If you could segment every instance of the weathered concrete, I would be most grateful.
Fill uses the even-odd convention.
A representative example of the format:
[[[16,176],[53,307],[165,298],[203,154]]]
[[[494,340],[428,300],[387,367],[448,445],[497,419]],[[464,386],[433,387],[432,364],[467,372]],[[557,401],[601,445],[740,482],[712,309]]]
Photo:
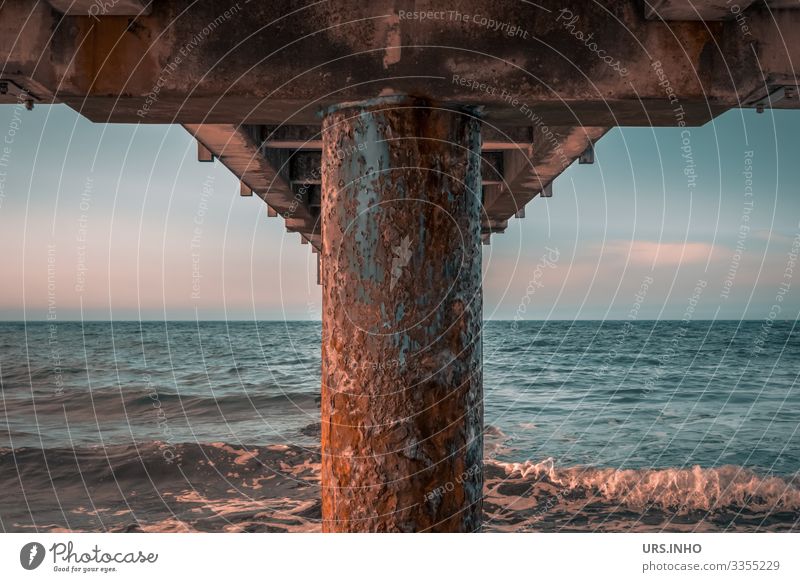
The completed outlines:
[[[485,214],[495,220],[506,220],[520,212],[531,199],[546,188],[583,152],[603,136],[609,129],[602,127],[540,127],[535,129],[534,141],[531,154],[518,150],[505,151],[503,164],[505,179],[502,187],[485,198]]]
[[[309,4],[300,0],[278,0],[268,3],[164,1],[86,2],[6,0],[0,13],[0,102],[65,103],[97,122],[182,123],[202,142],[216,142],[210,149],[232,172],[269,204],[269,215],[281,214],[290,232],[297,232],[317,250],[321,247],[319,167],[308,162],[320,153],[319,114],[333,104],[389,94],[419,95],[481,108],[484,119],[484,211],[481,230],[486,243],[492,233],[502,232],[536,195],[549,196],[554,178],[610,127],[631,125],[666,126],[702,124],[733,107],[800,108],[794,62],[800,62],[800,43],[787,42],[800,31],[800,12],[787,0],[729,3],[722,0],[625,0],[608,4],[546,0],[535,2],[463,0],[454,8],[434,0],[355,2],[344,0]]]
[[[89,16],[97,18],[105,16],[130,16],[147,15],[151,13],[152,1],[132,0],[46,0],[55,10],[68,16]]]
[[[321,250],[321,233],[319,217],[321,173],[320,164],[322,149],[321,130],[315,126],[277,126],[214,124],[185,124],[185,128],[198,140],[199,161],[218,159],[245,184],[268,204],[273,216],[280,214],[289,232],[297,232],[317,250]],[[577,128],[549,127],[493,128],[485,124],[481,130],[481,171],[484,208],[481,217],[481,233],[487,242],[491,234],[504,232],[512,215],[522,217],[524,206],[540,193],[590,145],[598,140],[608,129],[600,127]]]
[[[287,230],[300,233],[317,247],[320,247],[318,216],[310,210],[306,197],[292,188],[290,182],[288,158],[289,154],[274,150],[265,155],[260,147],[264,139],[262,126],[237,126],[229,124],[185,124],[185,129],[195,137],[202,148],[223,163],[229,169],[254,193],[263,199],[275,213],[279,213],[283,217]]]
[[[645,0],[645,15],[649,19],[704,21],[734,20],[737,14],[746,10],[756,0]]]
[[[322,271],[323,295],[322,445],[323,529],[329,531],[476,531],[480,526],[482,482],[481,259],[480,232],[481,195],[480,158],[480,122],[468,111],[453,111],[417,99],[343,107],[326,116],[323,126],[322,220],[323,234]]]
[[[46,4],[7,0],[0,15],[0,59],[3,63],[2,76],[18,83],[42,100],[65,102],[94,121],[162,123],[314,123],[321,108],[344,101],[368,99],[386,92],[427,95],[450,102],[484,105],[486,120],[495,124],[532,125],[521,105],[532,108],[545,124],[558,126],[674,125],[674,108],[650,65],[659,60],[672,89],[680,96],[688,124],[699,124],[732,107],[750,104],[741,98],[764,90],[764,78],[793,78],[792,63],[800,62],[800,43],[788,42],[800,27],[800,10],[770,11],[761,3],[746,10],[748,34],[735,19],[718,22],[666,22],[646,19],[643,0],[601,3],[542,0],[534,2],[462,0],[455,8],[434,0],[405,3],[391,1],[307,3],[301,0],[278,0],[274,2],[226,2],[154,1],[150,15],[90,17],[59,15]],[[442,13],[441,18],[421,18],[413,13]],[[620,64],[612,67],[600,55]]]

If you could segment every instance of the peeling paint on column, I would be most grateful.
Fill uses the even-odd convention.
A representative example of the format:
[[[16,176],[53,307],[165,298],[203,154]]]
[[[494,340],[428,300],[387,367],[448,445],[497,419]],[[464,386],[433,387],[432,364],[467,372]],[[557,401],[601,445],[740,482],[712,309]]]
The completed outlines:
[[[478,531],[482,507],[482,399],[481,336],[482,314],[480,215],[480,122],[470,110],[447,108],[421,99],[396,98],[344,106],[329,113],[323,123],[322,202],[323,260],[322,455],[323,527],[324,531]]]

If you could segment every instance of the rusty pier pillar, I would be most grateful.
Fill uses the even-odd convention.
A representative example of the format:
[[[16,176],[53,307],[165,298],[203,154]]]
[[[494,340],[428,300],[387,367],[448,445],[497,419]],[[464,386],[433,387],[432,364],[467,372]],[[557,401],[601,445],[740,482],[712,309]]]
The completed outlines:
[[[385,98],[373,102],[346,105],[330,110],[324,119],[322,167],[323,303],[322,389],[322,507],[324,531],[433,531],[466,532],[479,530],[481,520],[483,431],[481,339],[482,313],[480,218],[481,211],[480,124],[473,111],[407,98]]]

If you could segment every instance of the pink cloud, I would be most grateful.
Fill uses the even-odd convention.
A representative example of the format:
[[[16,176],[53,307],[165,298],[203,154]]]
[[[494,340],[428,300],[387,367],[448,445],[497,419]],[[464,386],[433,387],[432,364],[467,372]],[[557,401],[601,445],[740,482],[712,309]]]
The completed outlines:
[[[596,246],[596,253],[604,255],[612,255],[623,260],[629,256],[630,263],[634,265],[656,265],[660,266],[693,263],[704,263],[721,249],[709,243],[695,242],[662,242],[642,240],[612,240]]]

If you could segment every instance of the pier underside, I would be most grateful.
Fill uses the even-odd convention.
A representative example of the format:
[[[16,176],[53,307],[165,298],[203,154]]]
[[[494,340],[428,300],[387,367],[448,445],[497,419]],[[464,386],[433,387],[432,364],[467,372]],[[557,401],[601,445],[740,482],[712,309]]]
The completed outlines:
[[[323,528],[327,531],[478,531],[482,500],[481,246],[524,214],[533,198],[553,196],[553,182],[572,162],[593,163],[595,142],[616,126],[690,127],[703,124],[731,108],[798,108],[794,63],[800,62],[800,10],[783,1],[725,3],[720,1],[518,2],[458,1],[458,9],[444,9],[436,2],[210,2],[129,0],[124,2],[9,0],[0,6],[0,103],[65,103],[96,123],[180,123],[197,139],[198,161],[219,161],[240,179],[240,194],[262,198],[269,217],[277,217],[317,254],[323,299],[322,392],[322,482]]]
[[[241,194],[262,197],[273,215],[317,253],[321,248],[321,113],[337,103],[365,101],[383,95],[413,95],[482,108],[483,243],[506,229],[511,219],[522,217],[533,198],[553,195],[553,180],[575,160],[591,161],[593,144],[615,126],[697,126],[732,108],[798,108],[797,81],[792,63],[800,62],[800,44],[790,41],[800,29],[800,9],[785,0],[733,2],[668,0],[597,3],[463,1],[451,8],[436,2],[305,2],[292,0],[264,3],[175,2],[132,0],[122,2],[9,0],[0,10],[0,102],[65,103],[95,122],[181,123],[198,139],[198,160],[220,160],[242,181]]]

